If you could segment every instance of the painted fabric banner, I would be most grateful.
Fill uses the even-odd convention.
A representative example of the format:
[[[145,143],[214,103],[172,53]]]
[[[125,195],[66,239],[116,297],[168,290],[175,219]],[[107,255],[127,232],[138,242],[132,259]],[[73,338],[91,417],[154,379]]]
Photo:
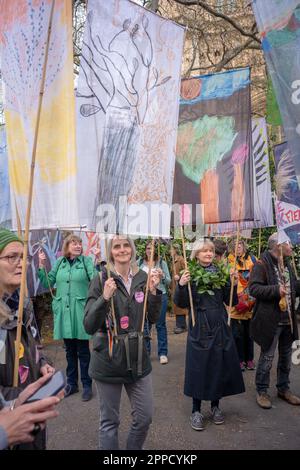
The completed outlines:
[[[295,171],[294,164],[292,157],[286,142],[284,143],[274,146],[274,153],[276,168],[276,194],[277,198],[275,202],[275,212],[280,241],[283,242],[289,239],[294,244],[300,244],[300,190]]]
[[[250,72],[248,68],[222,73],[196,77],[182,81],[175,174],[173,203],[192,205],[191,217],[192,224],[200,225],[198,217],[196,204],[203,204],[204,223],[215,223],[244,220],[253,220],[253,183],[251,149],[250,79]]]
[[[151,212],[157,215],[159,204],[165,204],[170,212],[169,206],[172,202],[173,180],[175,160],[175,149],[178,121],[180,74],[184,34],[183,28],[128,0],[112,0],[108,2],[89,0],[82,52],[77,95],[78,178],[85,181],[85,191],[79,202],[81,225],[87,225],[88,230],[102,232],[106,229],[111,233],[118,231],[134,235],[170,236],[169,216],[163,219],[164,224],[150,221]],[[104,212],[110,212],[104,221]]]
[[[29,296],[33,297],[48,291],[50,289],[45,289],[41,284],[37,274],[39,264],[38,253],[40,248],[43,250],[46,256],[46,268],[49,273],[56,260],[61,255],[62,241],[62,233],[57,230],[35,230],[30,232],[29,241],[29,252],[28,254],[29,264],[27,272],[27,287]]]
[[[300,180],[300,5],[299,0],[253,0],[253,9],[262,40],[262,45],[269,73],[272,80],[284,128],[285,134],[292,157],[294,161],[296,175]]]
[[[237,223],[233,223],[231,224],[219,224],[217,227],[217,231],[213,230],[214,225],[209,225],[206,234],[207,237],[213,237],[217,238],[222,237],[228,238],[237,236]],[[252,229],[245,229],[240,227],[240,237],[250,239],[252,238]],[[251,222],[242,222],[240,225],[246,224]],[[223,228],[223,231],[220,229]]]
[[[104,239],[101,239],[100,235],[94,232],[84,231],[78,232],[73,232],[82,239],[83,254],[92,258],[95,264],[100,261],[105,259],[105,243]]]
[[[76,198],[75,112],[73,75],[72,22],[72,5],[70,1],[56,0],[49,49],[45,88],[38,139],[31,222],[30,229],[74,225],[78,225]],[[45,58],[45,50],[52,0],[0,0],[0,36],[1,70],[4,86],[4,105],[8,147],[10,184],[12,200],[15,199],[23,228],[27,204],[29,177],[43,65]],[[12,203],[13,227],[16,228],[15,204]]]
[[[271,181],[269,163],[268,142],[266,122],[264,118],[252,118],[252,151],[253,173],[254,215],[254,221],[244,221],[240,223],[240,230],[246,230],[256,228],[269,227],[274,226]],[[222,223],[224,224],[211,225],[211,233],[215,234],[230,233],[236,232],[237,228],[237,223]]]
[[[11,228],[11,214],[10,191],[9,183],[8,166],[7,147],[6,138],[6,134],[4,126],[0,126],[0,226],[2,227]]]

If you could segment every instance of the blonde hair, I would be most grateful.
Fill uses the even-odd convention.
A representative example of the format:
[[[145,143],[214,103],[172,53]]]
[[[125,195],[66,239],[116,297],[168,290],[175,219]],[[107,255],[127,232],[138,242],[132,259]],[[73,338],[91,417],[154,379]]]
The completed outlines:
[[[190,258],[192,259],[196,259],[197,253],[203,249],[205,247],[211,247],[215,255],[215,247],[214,243],[211,240],[201,239],[195,242],[193,246]]]
[[[78,242],[82,244],[82,239],[79,237],[75,235],[71,234],[66,237],[63,243],[62,252],[63,256],[67,257],[69,254],[69,244],[72,242]],[[81,253],[82,255],[82,252]]]
[[[229,252],[232,254],[236,253],[235,252],[236,243],[237,239],[233,239],[229,242],[228,246]],[[241,239],[239,239],[238,244],[239,246],[239,244],[243,245],[243,250],[245,254],[248,248],[246,243],[245,240]]]
[[[123,239],[127,240],[130,246],[132,251],[130,263],[133,264],[137,263],[136,262],[136,249],[134,243],[132,239],[125,235],[124,236],[120,235],[116,235],[109,239],[108,244],[108,251],[107,256],[109,261],[113,264],[114,262],[112,255],[112,244],[115,239]]]

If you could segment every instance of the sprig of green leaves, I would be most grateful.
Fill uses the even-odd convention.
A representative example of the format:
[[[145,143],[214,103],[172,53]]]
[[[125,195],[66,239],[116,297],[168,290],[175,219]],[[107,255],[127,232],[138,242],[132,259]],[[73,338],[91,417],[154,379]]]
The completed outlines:
[[[193,259],[188,262],[188,268],[191,276],[191,280],[197,285],[197,292],[200,294],[208,293],[210,295],[214,295],[214,289],[221,289],[229,281],[230,275],[230,267],[222,262],[216,262],[212,263],[218,268],[215,272],[208,271],[203,267],[202,267],[197,260]]]

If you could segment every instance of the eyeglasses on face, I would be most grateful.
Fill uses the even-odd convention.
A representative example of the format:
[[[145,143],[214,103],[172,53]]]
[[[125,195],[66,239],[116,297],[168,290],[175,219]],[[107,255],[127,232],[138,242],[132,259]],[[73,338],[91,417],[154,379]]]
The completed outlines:
[[[6,256],[0,257],[0,260],[5,260],[11,265],[18,265],[20,261],[23,261],[23,255],[8,255]],[[29,260],[27,258],[26,260],[26,264],[29,264]]]

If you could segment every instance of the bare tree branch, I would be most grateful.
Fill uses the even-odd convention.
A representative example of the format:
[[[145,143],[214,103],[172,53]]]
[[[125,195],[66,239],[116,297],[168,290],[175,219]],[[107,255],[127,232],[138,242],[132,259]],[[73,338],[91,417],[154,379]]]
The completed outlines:
[[[205,2],[201,0],[173,0],[177,3],[186,6],[191,6],[193,5],[202,7],[205,10],[213,16],[221,18],[233,26],[241,35],[249,37],[253,40],[259,43],[260,43],[260,40],[252,33],[250,33],[246,31],[235,21],[230,17],[220,12],[219,12],[211,7]]]

